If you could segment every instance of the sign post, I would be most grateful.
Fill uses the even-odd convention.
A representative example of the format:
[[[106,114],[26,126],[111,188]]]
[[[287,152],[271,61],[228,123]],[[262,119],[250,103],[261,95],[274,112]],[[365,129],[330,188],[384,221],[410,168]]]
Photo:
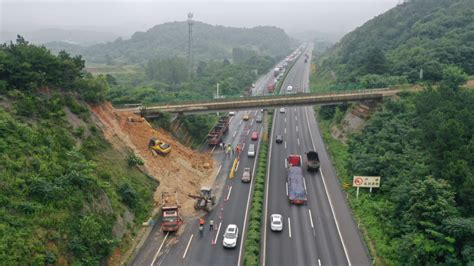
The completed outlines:
[[[357,192],[356,197],[358,200],[359,192],[359,188],[362,187],[366,187],[370,188],[370,192],[372,192],[372,188],[379,188],[380,186],[380,176],[354,176],[353,181],[353,187],[357,187]]]

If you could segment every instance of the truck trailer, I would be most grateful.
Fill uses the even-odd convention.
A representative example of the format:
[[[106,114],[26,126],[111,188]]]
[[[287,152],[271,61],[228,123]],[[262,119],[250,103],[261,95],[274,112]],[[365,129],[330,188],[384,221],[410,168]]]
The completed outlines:
[[[287,175],[287,180],[288,196],[290,204],[298,204],[296,205],[306,204],[307,202],[306,188],[303,175],[303,171],[301,167],[302,165],[302,157],[299,155],[291,155],[287,158],[287,162],[286,164],[288,168]]]

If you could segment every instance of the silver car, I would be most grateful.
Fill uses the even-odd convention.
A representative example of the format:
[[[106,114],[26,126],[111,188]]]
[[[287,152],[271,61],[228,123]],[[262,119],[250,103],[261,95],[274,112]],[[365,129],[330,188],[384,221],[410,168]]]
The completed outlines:
[[[242,176],[241,181],[245,183],[249,183],[251,180],[251,168],[247,167],[245,168],[244,168]]]
[[[223,237],[223,246],[227,248],[232,248],[236,247],[238,238],[238,229],[237,225],[233,224],[229,224],[226,229]]]

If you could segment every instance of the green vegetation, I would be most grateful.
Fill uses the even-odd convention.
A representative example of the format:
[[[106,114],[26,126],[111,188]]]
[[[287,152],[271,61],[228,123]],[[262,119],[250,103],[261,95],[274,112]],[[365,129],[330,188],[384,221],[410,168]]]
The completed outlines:
[[[263,207],[265,188],[265,178],[267,166],[268,144],[268,139],[266,140],[262,139],[260,144],[256,174],[255,175],[255,185],[250,209],[249,222],[247,237],[244,239],[245,243],[244,265],[249,266],[255,266],[260,264],[260,242],[262,226],[263,212],[264,205]],[[268,125],[268,132],[271,132],[273,117],[270,113],[267,117]]]
[[[113,149],[90,121],[89,112],[82,99],[92,102],[100,102],[104,98],[108,85],[104,76],[94,77],[82,74],[83,62],[80,57],[72,58],[64,52],[55,57],[45,48],[31,45],[21,38],[14,44],[0,46],[0,185],[0,265],[38,265],[53,264],[92,265],[105,264],[107,258],[122,239],[131,238],[134,228],[144,220],[152,206],[152,195],[156,184],[138,171],[135,167],[129,167],[126,156]]]
[[[181,57],[187,56],[188,29],[187,22],[171,22],[158,25],[145,32],[136,32],[130,39],[126,40],[119,38],[114,41],[103,44],[99,44],[84,48],[67,44],[62,48],[75,54],[82,54],[89,63],[102,63],[110,65],[115,65],[135,63],[144,64],[151,58],[164,59],[176,56]],[[232,57],[232,48],[237,47],[254,51],[261,55],[265,55],[281,57],[286,55],[290,49],[290,39],[281,28],[271,27],[238,28],[219,26],[214,26],[200,22],[195,22],[193,28],[193,47],[195,62],[207,61],[215,59],[222,60]],[[61,50],[61,43],[53,43],[55,50]]]
[[[385,103],[381,112],[375,113],[361,133],[354,134],[350,139],[347,147],[333,140],[330,136],[327,122],[320,123],[325,132],[324,137],[328,144],[341,178],[348,183],[353,175],[382,175],[382,187],[370,195],[362,192],[360,199],[355,201],[353,188],[349,191],[352,206],[367,235],[369,246],[374,245],[376,250],[371,251],[382,264],[396,265],[400,263],[408,265],[433,264],[465,264],[474,260],[474,237],[474,223],[472,194],[474,190],[474,132],[473,128],[474,114],[471,109],[474,103],[474,95],[472,91],[442,86],[438,91],[429,88],[418,94],[404,95],[400,101],[389,101]]]
[[[470,0],[453,1],[449,0],[417,0],[402,4],[371,20],[347,35],[337,44],[317,60],[318,74],[312,78],[313,85],[319,90],[336,90],[385,87],[407,83],[414,83],[419,81],[420,69],[423,69],[423,80],[430,83],[443,80],[442,73],[455,65],[464,72],[470,75],[474,74],[474,48],[472,44],[474,28],[472,17],[474,2]]]
[[[249,94],[252,84],[256,79],[258,74],[268,71],[276,63],[277,58],[266,56],[259,56],[253,51],[240,48],[234,48],[233,63],[227,60],[219,61],[199,62],[192,80],[190,80],[185,58],[176,57],[165,59],[151,59],[143,70],[132,75],[128,74],[107,75],[105,79],[111,79],[112,86],[108,94],[108,99],[114,104],[137,103],[149,104],[156,103],[182,102],[184,100],[206,100],[213,99],[216,92],[216,84],[219,83],[219,96],[238,97],[243,94]],[[217,121],[214,115],[190,115],[179,117],[177,121],[187,131],[186,135],[191,137],[193,147],[200,144]],[[163,114],[158,124],[166,129],[170,129],[169,115]]]

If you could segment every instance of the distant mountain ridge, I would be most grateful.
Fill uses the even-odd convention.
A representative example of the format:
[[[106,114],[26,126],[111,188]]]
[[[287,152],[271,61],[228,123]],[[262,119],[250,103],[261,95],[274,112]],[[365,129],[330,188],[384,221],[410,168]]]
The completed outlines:
[[[2,31],[0,40],[2,43],[11,41],[15,42],[17,35],[20,35],[29,41],[33,43],[39,44],[52,43],[60,43],[77,45],[82,46],[88,46],[96,44],[114,40],[118,38],[119,36],[113,33],[89,30],[67,29],[63,29],[51,28],[49,29],[44,29],[32,31],[22,32],[13,33],[13,32]]]
[[[170,22],[155,26],[145,32],[136,32],[131,38],[126,40],[119,38],[114,41],[83,48],[64,44],[65,50],[75,54],[82,54],[88,62],[103,63],[119,62],[136,63],[143,63],[152,58],[165,58],[175,56],[187,56],[188,38],[188,22]],[[268,26],[261,26],[250,28],[242,28],[219,26],[215,26],[200,22],[195,22],[193,26],[193,51],[195,63],[200,60],[232,58],[232,49],[236,47],[254,50],[260,55],[283,56],[289,52],[291,44],[290,37],[280,28]],[[57,52],[63,44],[57,42],[45,45]]]
[[[474,22],[472,12],[474,8],[474,0],[417,0],[401,4],[367,22],[342,38],[343,39],[318,59],[319,76],[332,77],[337,83],[352,82],[360,82],[366,75],[380,75],[391,76],[413,82],[419,79],[421,69],[423,69],[423,80],[436,81],[441,79],[442,70],[450,64],[458,67],[468,74],[474,74]]]

